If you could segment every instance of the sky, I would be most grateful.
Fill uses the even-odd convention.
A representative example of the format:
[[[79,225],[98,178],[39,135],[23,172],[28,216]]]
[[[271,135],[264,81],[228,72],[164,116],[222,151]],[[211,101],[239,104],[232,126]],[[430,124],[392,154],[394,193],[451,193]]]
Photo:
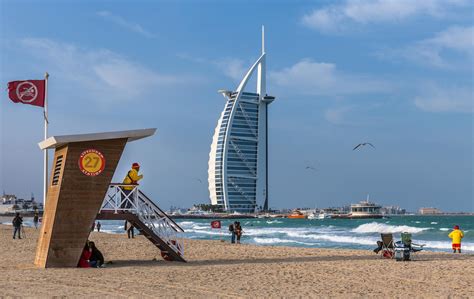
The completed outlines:
[[[398,205],[411,211],[424,207],[437,207],[446,211],[474,211],[473,90],[474,24],[473,1],[443,0],[242,1],[24,1],[0,0],[0,85],[3,91],[0,97],[0,190],[20,196],[42,198],[43,156],[37,144],[43,139],[42,108],[10,102],[6,92],[7,81],[43,78],[46,71],[50,74],[48,89],[50,135],[61,135],[149,128],[157,128],[156,136],[127,144],[113,181],[120,182],[133,162],[140,162],[143,175],[141,189],[163,207],[189,207],[195,203],[209,203],[207,173],[210,145],[225,99],[216,92],[220,89],[235,89],[246,71],[259,56],[261,49],[261,26],[265,24],[265,46],[267,54],[267,92],[277,98],[269,108],[269,206],[275,208],[341,206],[367,198],[383,205]],[[354,151],[352,147],[362,142],[371,142],[376,149],[367,146]]]

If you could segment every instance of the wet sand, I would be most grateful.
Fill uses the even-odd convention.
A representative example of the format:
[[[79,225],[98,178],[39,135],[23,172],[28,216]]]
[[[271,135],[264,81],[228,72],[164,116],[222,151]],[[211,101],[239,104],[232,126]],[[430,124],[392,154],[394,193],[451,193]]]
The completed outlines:
[[[114,263],[100,269],[40,269],[33,266],[38,230],[26,228],[26,239],[12,240],[12,226],[0,225],[0,266],[1,280],[0,297],[9,296],[48,297],[56,296],[79,297],[87,296],[106,297],[175,297],[183,298],[284,297],[405,297],[474,297],[474,254],[457,255],[437,252],[424,252],[418,255],[416,261],[404,262],[382,259],[371,251],[246,245],[233,245],[226,242],[212,241],[184,240],[187,263],[167,262],[161,259],[159,250],[141,235],[129,240],[126,236],[93,232],[90,238],[104,254],[105,259]]]

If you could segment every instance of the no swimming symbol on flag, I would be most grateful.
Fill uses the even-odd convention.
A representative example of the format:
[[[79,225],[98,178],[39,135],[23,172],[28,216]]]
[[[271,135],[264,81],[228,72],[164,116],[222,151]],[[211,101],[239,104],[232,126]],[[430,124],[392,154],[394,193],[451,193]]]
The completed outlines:
[[[45,97],[45,80],[27,80],[25,81],[12,81],[8,83],[8,87],[9,97],[13,102],[27,104],[42,107],[44,107]]]
[[[211,222],[211,228],[216,229],[220,229],[221,227],[221,221],[217,220],[215,220]]]

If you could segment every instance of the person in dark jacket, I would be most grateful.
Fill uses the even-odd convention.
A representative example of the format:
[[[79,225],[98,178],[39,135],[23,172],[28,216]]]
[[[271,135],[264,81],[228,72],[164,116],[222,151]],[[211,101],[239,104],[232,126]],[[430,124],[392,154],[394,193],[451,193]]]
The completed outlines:
[[[94,242],[90,241],[89,244],[89,246],[91,250],[91,255],[89,261],[90,266],[96,268],[103,267],[104,265],[104,258],[102,253],[96,247]]]
[[[21,214],[17,212],[15,217],[13,218],[12,222],[14,229],[13,236],[13,238],[14,240],[18,231],[18,239],[21,239],[21,229],[23,221],[23,218],[19,215]]]
[[[39,214],[38,210],[35,210],[33,219],[34,225],[37,230],[38,227],[39,218]]]

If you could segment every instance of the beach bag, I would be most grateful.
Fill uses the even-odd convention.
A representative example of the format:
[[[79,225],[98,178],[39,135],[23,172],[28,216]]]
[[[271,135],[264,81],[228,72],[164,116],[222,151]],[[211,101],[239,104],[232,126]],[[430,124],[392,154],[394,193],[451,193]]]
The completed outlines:
[[[393,252],[388,250],[383,250],[382,255],[384,258],[391,259],[393,256]]]

